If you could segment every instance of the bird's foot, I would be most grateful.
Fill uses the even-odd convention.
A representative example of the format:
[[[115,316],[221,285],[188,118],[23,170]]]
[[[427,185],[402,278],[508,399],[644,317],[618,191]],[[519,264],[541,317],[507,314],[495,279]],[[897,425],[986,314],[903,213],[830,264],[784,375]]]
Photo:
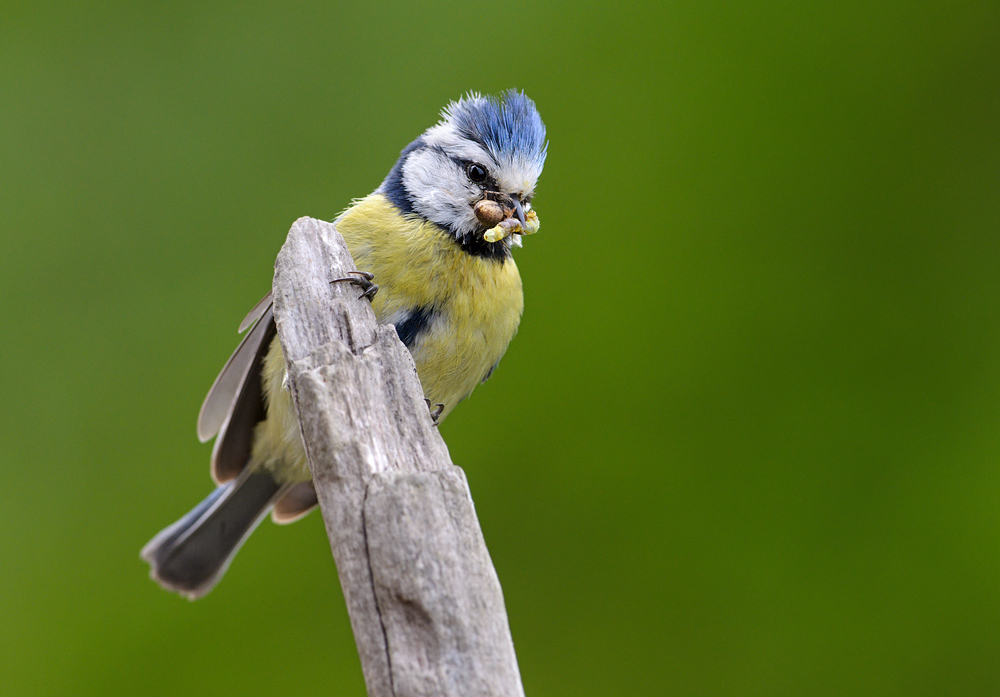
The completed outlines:
[[[425,398],[424,399],[430,412],[430,415],[435,426],[437,426],[444,409],[444,404],[440,403],[432,405],[429,399]]]
[[[360,299],[366,297],[371,301],[374,297],[380,287],[373,282],[374,274],[364,271],[349,271],[353,276],[331,280],[330,283],[346,282],[357,286],[363,290],[362,294],[357,298]]]

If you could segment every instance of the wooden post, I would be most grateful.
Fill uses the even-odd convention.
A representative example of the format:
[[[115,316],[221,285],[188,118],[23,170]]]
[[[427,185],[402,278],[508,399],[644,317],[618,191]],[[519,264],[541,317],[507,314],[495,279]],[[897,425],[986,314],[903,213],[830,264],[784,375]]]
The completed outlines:
[[[464,472],[451,463],[448,451],[429,415],[412,359],[392,326],[378,326],[369,303],[352,283],[329,284],[356,267],[335,225],[304,217],[295,222],[276,261],[273,291],[275,319],[288,370],[288,381],[359,653],[369,697],[524,697],[501,589],[480,529]]]

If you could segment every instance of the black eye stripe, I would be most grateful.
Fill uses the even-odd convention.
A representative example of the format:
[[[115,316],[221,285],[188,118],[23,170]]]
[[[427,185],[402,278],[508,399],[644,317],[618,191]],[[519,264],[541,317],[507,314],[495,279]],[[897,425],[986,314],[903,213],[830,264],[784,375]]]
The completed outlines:
[[[489,169],[484,165],[478,162],[460,158],[450,154],[442,147],[438,145],[434,145],[427,148],[440,154],[449,159],[457,165],[462,168],[471,181],[485,188],[493,190],[498,190],[498,185],[495,179],[489,173]],[[478,180],[473,179],[469,174],[469,168],[473,166],[477,166],[482,168],[485,174],[485,178]]]

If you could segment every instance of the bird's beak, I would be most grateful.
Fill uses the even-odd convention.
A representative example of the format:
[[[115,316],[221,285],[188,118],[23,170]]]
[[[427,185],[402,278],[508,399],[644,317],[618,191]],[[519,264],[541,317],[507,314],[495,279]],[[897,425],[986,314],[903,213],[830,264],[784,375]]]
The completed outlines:
[[[513,203],[515,214],[522,227],[527,227],[527,222],[523,206],[518,196],[514,195],[510,195],[510,198]]]

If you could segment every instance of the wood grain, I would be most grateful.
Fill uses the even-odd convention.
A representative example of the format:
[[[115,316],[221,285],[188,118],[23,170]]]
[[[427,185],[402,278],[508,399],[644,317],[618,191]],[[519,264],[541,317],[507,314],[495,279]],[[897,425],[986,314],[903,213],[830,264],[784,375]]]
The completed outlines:
[[[521,697],[523,693],[501,589],[480,529],[463,470],[451,464],[449,453],[430,417],[411,357],[391,326],[378,326],[369,303],[351,283],[329,284],[356,268],[334,224],[303,217],[294,224],[275,264],[274,315],[287,366],[290,389],[352,625],[370,697],[492,696]]]

